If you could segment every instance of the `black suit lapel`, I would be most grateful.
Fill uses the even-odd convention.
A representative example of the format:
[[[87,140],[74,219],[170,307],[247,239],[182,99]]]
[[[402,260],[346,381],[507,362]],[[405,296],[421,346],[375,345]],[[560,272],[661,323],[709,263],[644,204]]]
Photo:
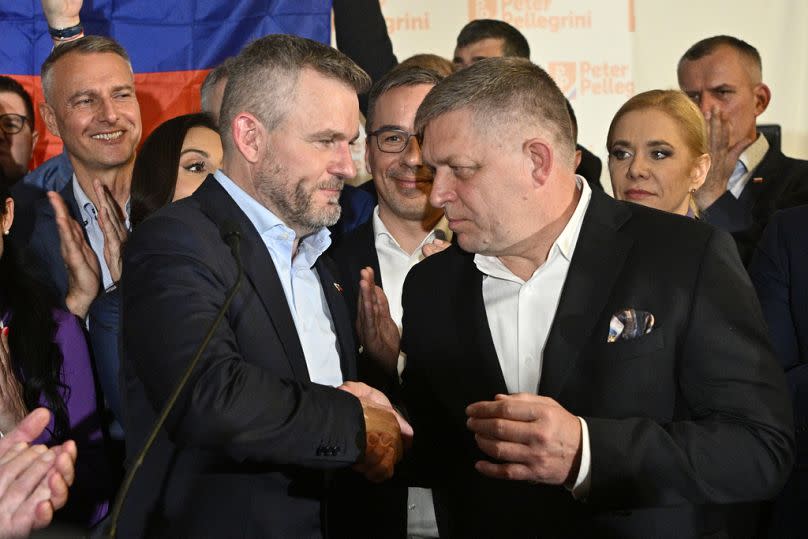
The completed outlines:
[[[759,164],[752,172],[749,179],[740,196],[740,200],[745,203],[748,207],[752,208],[758,205],[768,207],[773,198],[779,193],[778,183],[783,184],[786,182],[779,181],[778,175],[782,173],[783,163],[785,156],[774,148],[770,147],[763,159]]]
[[[590,341],[592,332],[598,320],[602,319],[604,309],[633,241],[619,233],[618,228],[631,216],[630,211],[600,192],[594,192],[582,226],[556,313],[543,354],[543,362],[539,394],[557,399],[568,375],[578,360],[583,349]]]
[[[336,269],[332,266],[333,262],[324,255],[318,258],[315,266],[331,315],[336,334],[342,373],[344,380],[356,380],[357,376],[355,352],[352,325],[343,295],[344,291],[342,284],[335,279]]]
[[[238,225],[242,237],[240,246],[245,277],[249,280],[269,315],[281,342],[295,377],[299,380],[310,380],[305,358],[287,300],[274,264],[264,243],[248,218],[214,177],[210,174],[193,196],[199,200],[203,212],[210,217],[212,221],[220,225],[227,219]]]
[[[461,331],[457,336],[459,342],[465,343],[464,351],[459,358],[458,372],[464,373],[461,385],[469,394],[468,401],[490,400],[498,393],[507,394],[508,392],[491,333],[484,302],[482,287],[483,275],[473,262],[473,254],[464,253],[463,256],[469,256],[469,263],[464,265],[465,271],[457,277],[459,285],[456,289],[461,293],[455,299],[457,307],[451,311],[460,317],[453,325]],[[479,364],[468,360],[475,357],[480,358]]]

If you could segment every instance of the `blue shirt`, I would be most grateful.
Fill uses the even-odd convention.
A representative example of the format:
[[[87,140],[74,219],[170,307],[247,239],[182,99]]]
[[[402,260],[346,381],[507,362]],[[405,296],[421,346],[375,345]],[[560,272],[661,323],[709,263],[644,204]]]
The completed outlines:
[[[343,380],[335,330],[329,307],[317,273],[314,269],[315,260],[331,245],[330,233],[326,227],[299,240],[296,254],[292,249],[297,234],[274,214],[245,192],[219,169],[213,176],[233,199],[253,225],[267,248],[279,276],[304,354],[311,382],[337,387]]]

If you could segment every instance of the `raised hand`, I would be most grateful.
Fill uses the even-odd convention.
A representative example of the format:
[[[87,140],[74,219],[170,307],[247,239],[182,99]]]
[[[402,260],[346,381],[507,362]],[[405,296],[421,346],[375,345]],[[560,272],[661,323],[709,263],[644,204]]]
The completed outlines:
[[[58,29],[68,28],[80,24],[80,10],[82,6],[83,0],[42,0],[43,11],[50,27]]]
[[[732,121],[717,107],[715,107],[704,115],[708,127],[710,152],[712,163],[704,183],[695,193],[694,197],[697,205],[702,210],[707,208],[711,205],[727,191],[728,183],[738,159],[743,151],[754,141],[747,138],[735,142],[731,141]]]
[[[388,302],[383,290],[375,285],[373,268],[367,267],[361,270],[360,290],[358,302],[357,334],[366,353],[381,364],[391,375],[397,375],[397,366],[400,347],[400,334],[397,326],[391,316]]]
[[[108,190],[97,178],[93,184],[99,206],[98,211],[98,219],[104,238],[104,256],[113,282],[117,283],[120,279],[122,268],[122,248],[128,236],[128,231],[125,224],[125,220],[123,212]]]
[[[23,396],[23,389],[15,373],[12,363],[8,339],[9,327],[4,327],[0,332],[0,431],[9,432],[26,416],[27,410]]]
[[[520,393],[512,395],[496,395],[495,400],[473,403],[466,408],[467,426],[474,434],[479,448],[486,454],[503,463],[479,461],[474,466],[481,474],[500,479],[518,480],[559,485],[573,483],[580,465],[581,447],[581,421],[552,399],[532,394]]]
[[[430,243],[425,244],[422,248],[422,252],[424,257],[428,257],[432,255],[436,254],[448,248],[451,244],[450,242],[436,238]]]
[[[80,318],[85,318],[92,302],[99,294],[101,282],[101,271],[97,257],[85,239],[80,225],[70,217],[67,207],[59,194],[54,192],[49,192],[47,196],[54,210],[56,223],[60,239],[60,251],[66,267],[68,276],[68,290],[66,298],[66,305],[69,311]]]

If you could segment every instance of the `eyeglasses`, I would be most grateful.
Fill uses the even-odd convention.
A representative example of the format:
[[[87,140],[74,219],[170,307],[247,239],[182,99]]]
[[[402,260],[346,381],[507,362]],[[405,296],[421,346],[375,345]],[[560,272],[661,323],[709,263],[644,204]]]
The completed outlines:
[[[377,141],[377,146],[380,151],[387,153],[400,153],[406,149],[409,143],[410,138],[414,137],[418,140],[418,136],[399,129],[395,129],[387,128],[368,133],[368,136],[375,136]]]
[[[0,129],[5,133],[10,135],[19,133],[24,126],[27,119],[25,116],[12,113],[8,113],[0,115]]]

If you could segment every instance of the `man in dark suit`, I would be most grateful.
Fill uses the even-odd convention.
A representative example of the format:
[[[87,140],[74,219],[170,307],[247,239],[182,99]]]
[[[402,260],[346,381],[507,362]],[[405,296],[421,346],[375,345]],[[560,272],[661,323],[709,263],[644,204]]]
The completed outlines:
[[[728,504],[769,498],[781,488],[793,456],[792,419],[783,377],[772,355],[754,292],[728,235],[709,226],[610,199],[574,176],[574,147],[563,95],[544,71],[521,58],[486,59],[438,84],[421,103],[414,128],[423,135],[423,161],[436,170],[429,202],[443,209],[459,244],[414,266],[405,283],[402,351],[408,355],[401,389],[416,434],[412,452],[422,478],[432,483],[441,537],[691,537],[725,533]]]
[[[443,77],[432,71],[417,67],[398,66],[374,84],[370,92],[366,128],[368,135],[365,158],[379,201],[369,221],[339,239],[330,253],[340,271],[351,320],[357,320],[360,273],[367,268],[371,268],[375,283],[384,289],[393,320],[400,328],[401,318],[401,296],[404,280],[410,268],[427,256],[448,246],[451,234],[441,211],[428,203],[433,173],[422,163],[420,146],[413,129],[416,111],[424,97]],[[365,484],[349,477],[344,480],[351,485],[354,495],[342,499],[342,507],[336,511],[341,528],[335,529],[338,536],[367,537],[438,537],[431,494],[424,489],[410,488],[409,497],[405,486],[386,483],[378,486]],[[358,358],[359,380],[381,389],[395,402],[399,397],[399,374],[404,366],[404,357],[384,366],[362,353]],[[374,519],[358,519],[364,511],[371,513]],[[357,527],[357,519],[366,524],[364,530]],[[357,504],[357,496],[361,496],[368,501]]]
[[[402,449],[399,417],[381,395],[360,384],[344,386],[363,398],[335,388],[355,377],[354,345],[339,283],[321,255],[330,243],[327,228],[340,217],[339,196],[344,179],[356,174],[348,145],[358,136],[358,93],[369,83],[367,75],[343,54],[322,44],[292,36],[272,35],[253,42],[233,61],[220,115],[224,153],[223,166],[190,197],[161,210],[139,225],[126,247],[122,291],[127,450],[131,457],[142,446],[158,412],[162,409],[237,279],[239,258],[244,266],[244,279],[162,430],[126,505],[122,524],[127,534],[203,537],[320,537],[327,513],[328,471],[353,465],[375,481],[390,476]],[[240,252],[227,244],[238,230]]]
[[[733,234],[743,261],[747,264],[769,218],[776,210],[808,201],[808,161],[787,158],[778,148],[771,147],[768,140],[756,130],[756,118],[766,110],[771,98],[771,91],[762,80],[762,64],[760,54],[753,46],[735,37],[720,35],[701,40],[688,49],[679,61],[678,72],[679,86],[700,108],[707,121],[710,138],[711,169],[704,184],[695,194],[695,200],[707,222]]]

